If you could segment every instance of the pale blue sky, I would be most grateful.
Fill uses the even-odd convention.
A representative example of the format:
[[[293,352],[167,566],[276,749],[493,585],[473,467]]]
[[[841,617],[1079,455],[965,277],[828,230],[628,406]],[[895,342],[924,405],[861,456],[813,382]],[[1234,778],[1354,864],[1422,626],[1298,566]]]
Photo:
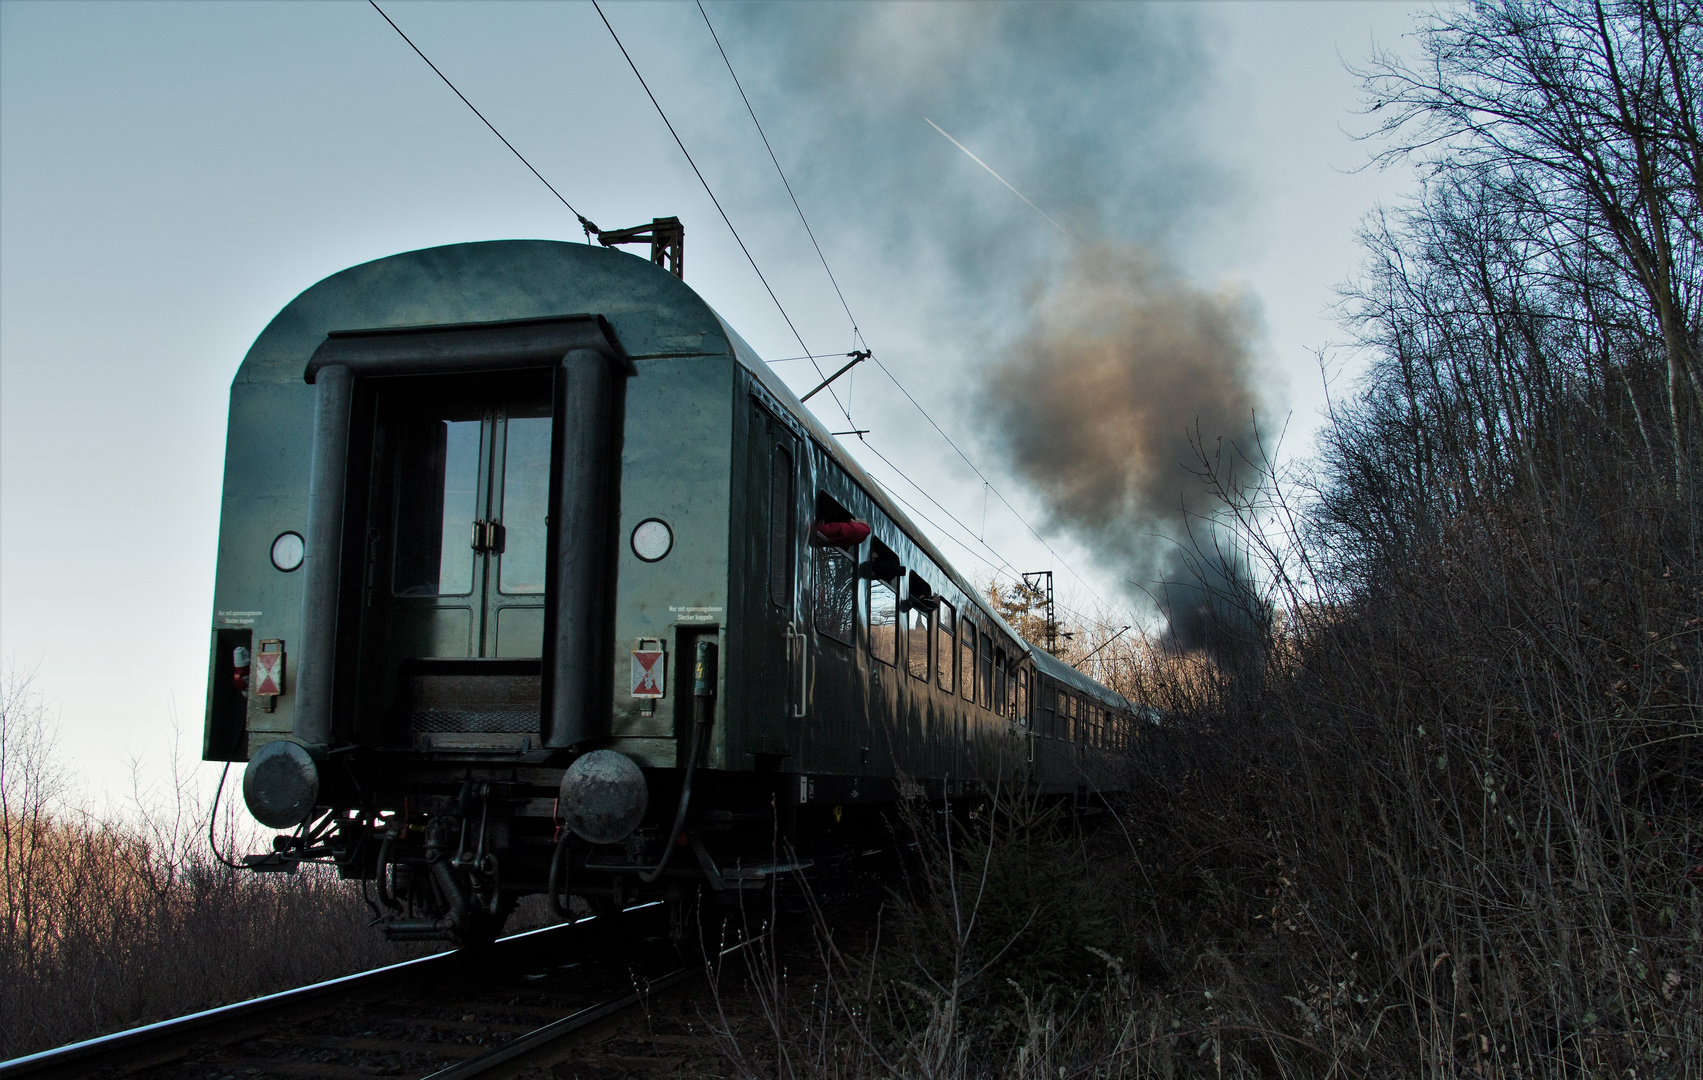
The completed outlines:
[[[199,744],[228,383],[250,342],[288,299],[323,276],[360,261],[431,244],[502,237],[581,238],[573,220],[364,3],[50,3],[0,2],[0,656],[38,672],[38,686],[62,717],[64,742],[95,786],[120,783],[129,754],[163,755],[175,710],[188,745]],[[1302,449],[1323,401],[1313,351],[1339,335],[1325,309],[1358,257],[1352,230],[1377,201],[1399,199],[1408,177],[1364,170],[1355,85],[1342,60],[1363,60],[1373,41],[1400,47],[1416,4],[1276,4],[1012,8],[709,5],[709,10],[870,343],[1007,497],[1046,533],[1038,504],[1007,471],[971,406],[977,369],[1014,333],[1028,291],[1057,269],[1060,241],[1052,229],[924,124],[925,112],[1071,227],[1152,246],[1204,286],[1242,289],[1261,310],[1269,407]],[[687,225],[687,279],[766,356],[799,351],[588,4],[395,3],[385,8],[578,209],[607,228],[677,213]],[[693,5],[612,5],[605,8],[813,350],[846,350],[850,330]],[[1061,533],[1040,545],[873,371],[851,384],[851,414],[877,447],[1019,569],[1056,568],[1062,598],[1080,610],[1118,597],[1116,576]],[[942,537],[941,547],[972,577],[987,577],[993,555]],[[940,518],[872,454],[859,452],[874,474]],[[801,391],[814,381],[808,364],[781,365]],[[823,396],[821,416],[837,431],[844,421]]]

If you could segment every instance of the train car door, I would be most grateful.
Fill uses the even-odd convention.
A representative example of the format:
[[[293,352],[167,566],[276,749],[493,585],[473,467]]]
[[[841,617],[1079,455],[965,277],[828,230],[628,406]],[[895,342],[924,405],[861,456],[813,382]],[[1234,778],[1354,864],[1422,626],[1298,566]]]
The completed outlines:
[[[369,653],[387,673],[380,683],[402,692],[410,742],[450,743],[438,736],[482,732],[539,736],[539,668],[544,620],[547,510],[550,481],[552,410],[550,375],[495,380],[400,380],[378,388],[365,586]]]
[[[747,551],[748,586],[744,600],[748,706],[745,723],[745,750],[748,754],[781,757],[795,753],[793,733],[806,711],[807,639],[802,621],[799,584],[805,495],[809,490],[801,442],[794,430],[756,400],[752,400],[749,436]]]
[[[549,489],[551,410],[548,381],[512,388],[509,394],[427,396],[399,391],[380,403],[380,431],[390,478],[389,520],[371,523],[389,548],[387,651],[397,658],[535,658],[541,655],[545,588],[545,520]]]

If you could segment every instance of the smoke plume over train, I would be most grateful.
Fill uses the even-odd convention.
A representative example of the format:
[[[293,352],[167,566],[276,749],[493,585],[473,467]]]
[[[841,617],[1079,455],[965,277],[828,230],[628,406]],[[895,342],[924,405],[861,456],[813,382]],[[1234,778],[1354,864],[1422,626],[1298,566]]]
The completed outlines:
[[[986,371],[984,389],[1012,464],[1042,498],[1055,525],[1076,534],[1106,566],[1121,570],[1128,588],[1150,593],[1166,614],[1170,641],[1182,648],[1216,648],[1230,610],[1214,602],[1240,570],[1218,551],[1220,536],[1207,519],[1212,509],[1199,476],[1203,454],[1225,466],[1255,452],[1253,422],[1258,408],[1251,343],[1256,321],[1247,301],[1233,292],[1204,290],[1166,272],[1157,259],[1137,247],[1083,249],[1056,279],[1042,286],[1032,302],[1028,327]]]
[[[1191,285],[1184,271],[1211,278],[1211,244],[1230,245],[1240,201],[1235,169],[1220,158],[1199,112],[1215,85],[1210,24],[1190,9],[1139,5],[897,5],[723,8],[746,83],[873,346],[948,426],[979,441],[982,459],[1000,458],[1038,494],[1054,536],[1073,535],[1125,584],[1123,600],[1142,611],[1156,597],[1178,645],[1211,645],[1197,580],[1177,547],[1200,500],[1189,436],[1197,423],[1210,451],[1220,438],[1246,446],[1256,401],[1255,314],[1244,299]],[[910,461],[933,495],[973,491],[975,504],[956,506],[963,520],[976,521],[981,487],[896,393],[875,375],[858,375],[850,427],[873,427],[872,440],[887,456]],[[729,173],[742,176],[749,214],[773,230],[775,250],[800,249],[797,223],[772,209],[787,198],[771,175],[748,166],[767,154],[752,134],[728,136]],[[831,326],[838,309],[816,267],[801,262],[783,297]],[[926,115],[1059,224],[1056,230],[928,124]],[[723,131],[748,132],[742,104],[733,97]],[[919,327],[922,340],[894,343],[897,326]]]

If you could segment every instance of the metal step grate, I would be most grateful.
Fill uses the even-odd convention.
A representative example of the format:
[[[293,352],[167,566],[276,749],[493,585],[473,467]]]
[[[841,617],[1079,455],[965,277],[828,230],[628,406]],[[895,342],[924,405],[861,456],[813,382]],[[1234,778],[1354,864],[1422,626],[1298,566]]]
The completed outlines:
[[[540,716],[536,709],[492,708],[429,708],[416,711],[411,715],[410,728],[413,734],[454,733],[491,733],[538,734],[541,725]]]

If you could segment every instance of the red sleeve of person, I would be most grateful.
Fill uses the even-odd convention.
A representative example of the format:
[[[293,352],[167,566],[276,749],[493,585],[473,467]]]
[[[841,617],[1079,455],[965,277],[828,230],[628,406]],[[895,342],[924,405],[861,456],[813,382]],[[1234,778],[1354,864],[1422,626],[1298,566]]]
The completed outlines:
[[[816,536],[820,542],[830,546],[843,547],[855,547],[870,535],[872,529],[866,522],[854,519],[850,521],[818,523],[815,530]]]

